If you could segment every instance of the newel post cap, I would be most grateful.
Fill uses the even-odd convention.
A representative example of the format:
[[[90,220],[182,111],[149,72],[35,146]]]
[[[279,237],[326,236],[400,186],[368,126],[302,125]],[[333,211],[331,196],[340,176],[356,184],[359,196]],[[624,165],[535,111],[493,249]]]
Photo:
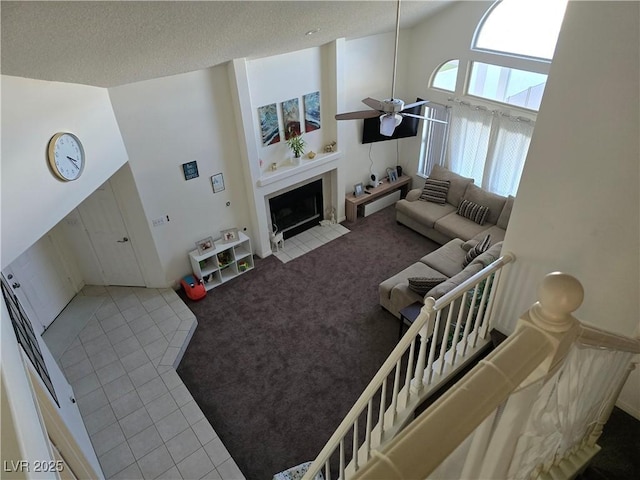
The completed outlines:
[[[580,307],[584,298],[584,290],[581,283],[574,276],[560,272],[553,272],[546,275],[538,289],[538,302],[531,308],[530,313],[532,320],[540,326],[548,330],[558,332],[566,331],[572,326],[574,319],[571,314]]]

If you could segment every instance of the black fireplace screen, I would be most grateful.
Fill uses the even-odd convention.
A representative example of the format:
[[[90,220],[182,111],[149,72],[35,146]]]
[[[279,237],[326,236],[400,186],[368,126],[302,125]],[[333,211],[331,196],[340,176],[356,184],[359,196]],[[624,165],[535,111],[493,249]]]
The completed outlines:
[[[269,204],[272,223],[278,232],[283,232],[285,239],[293,236],[318,224],[322,218],[323,207],[322,180],[320,179],[279,195],[269,200]]]

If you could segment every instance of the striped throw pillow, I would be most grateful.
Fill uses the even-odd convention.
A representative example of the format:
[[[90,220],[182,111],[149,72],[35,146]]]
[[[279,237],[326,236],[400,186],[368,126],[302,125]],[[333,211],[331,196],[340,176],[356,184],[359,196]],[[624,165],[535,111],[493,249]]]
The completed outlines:
[[[427,277],[411,277],[408,279],[409,285],[409,289],[421,295],[425,295],[429,290],[448,279],[444,277],[431,278]]]
[[[419,200],[442,204],[446,203],[447,194],[450,186],[450,180],[438,180],[430,178],[427,178],[421,194]]]
[[[457,214],[469,219],[478,224],[482,226],[485,222],[489,212],[489,208],[475,203],[465,199],[460,202],[457,212]]]
[[[465,256],[465,260],[463,262],[463,269],[474,259],[479,255],[487,251],[490,245],[490,234],[488,234],[478,243],[474,247],[469,250]]]

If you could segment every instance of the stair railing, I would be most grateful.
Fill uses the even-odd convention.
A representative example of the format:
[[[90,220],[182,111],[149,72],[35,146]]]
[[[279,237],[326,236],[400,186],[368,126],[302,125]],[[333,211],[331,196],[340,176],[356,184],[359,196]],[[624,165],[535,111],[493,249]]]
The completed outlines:
[[[337,471],[336,477],[344,480],[350,477],[372,459],[372,452],[391,439],[413,418],[415,408],[468,364],[489,346],[490,317],[495,296],[503,267],[515,259],[513,254],[505,253],[498,259],[439,299],[426,298],[420,314],[399,342],[318,455],[303,478],[309,480],[314,479],[318,473],[323,472],[325,480],[332,480],[332,471]]]
[[[384,478],[389,480],[412,478],[523,478],[556,479],[573,478],[583,470],[599,449],[596,442],[624,383],[634,366],[633,357],[640,353],[640,341],[604,331],[582,324],[571,315],[583,301],[583,288],[575,278],[557,272],[546,276],[539,290],[539,301],[520,319],[516,332],[512,335],[392,440],[371,454],[372,458],[355,473],[354,479]]]

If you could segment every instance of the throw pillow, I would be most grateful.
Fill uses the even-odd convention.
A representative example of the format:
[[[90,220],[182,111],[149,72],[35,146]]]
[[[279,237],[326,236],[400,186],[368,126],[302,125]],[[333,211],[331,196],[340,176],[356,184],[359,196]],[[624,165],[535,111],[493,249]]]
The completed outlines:
[[[462,265],[464,269],[472,260],[473,260],[479,255],[487,251],[490,246],[490,234],[486,235],[482,241],[481,241],[468,251]]]
[[[485,222],[489,212],[489,208],[475,203],[465,199],[463,199],[458,207],[457,214],[469,219],[478,224],[482,226]]]
[[[408,279],[409,285],[409,289],[421,295],[425,294],[434,287],[448,279],[444,277],[428,278],[430,277],[411,277]]]
[[[446,203],[447,195],[450,185],[450,180],[440,180],[429,178],[427,178],[421,194],[419,200],[442,204]]]

